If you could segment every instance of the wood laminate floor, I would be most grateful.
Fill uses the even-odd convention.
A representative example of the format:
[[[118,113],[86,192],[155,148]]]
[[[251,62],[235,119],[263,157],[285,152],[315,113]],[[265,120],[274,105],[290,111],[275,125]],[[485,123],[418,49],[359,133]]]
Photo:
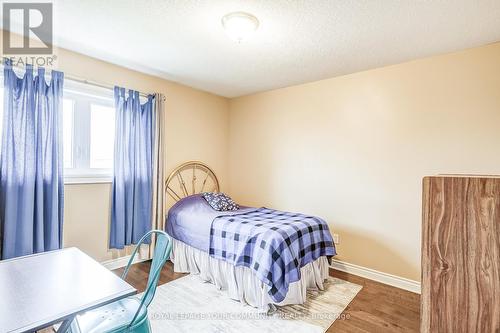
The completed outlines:
[[[344,312],[345,319],[337,319],[326,333],[341,332],[418,332],[420,315],[420,295],[389,286],[363,278],[332,269],[329,275],[364,286]],[[142,262],[132,266],[126,280],[141,292],[145,289],[150,266],[150,262]],[[185,274],[173,273],[173,266],[171,262],[167,262],[161,273],[159,283],[163,284],[183,276]],[[123,268],[113,271],[119,275],[123,272]]]

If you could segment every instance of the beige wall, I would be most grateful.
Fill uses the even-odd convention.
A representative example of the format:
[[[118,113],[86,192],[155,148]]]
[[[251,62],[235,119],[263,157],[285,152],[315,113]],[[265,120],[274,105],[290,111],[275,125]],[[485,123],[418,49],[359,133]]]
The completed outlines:
[[[225,187],[228,177],[227,161],[228,145],[228,120],[229,104],[227,99],[179,84],[137,72],[63,49],[57,49],[53,52],[58,56],[54,66],[68,75],[110,85],[117,85],[149,93],[160,92],[166,95],[166,129],[167,145],[166,149],[167,165],[167,173],[177,165],[187,160],[195,159],[204,161],[213,168],[220,177],[222,188]],[[78,247],[99,261],[104,261],[122,256],[126,252],[108,249],[108,241],[109,237],[111,184],[104,184],[65,185],[65,200],[63,242],[65,247],[74,246]],[[0,41],[3,35],[0,29]]]
[[[230,151],[229,155],[230,191],[238,202],[253,205],[264,205],[285,210],[300,211],[320,216],[327,220],[333,232],[341,234],[338,259],[415,280],[420,280],[421,188],[422,176],[440,173],[473,173],[500,174],[500,42],[489,46],[382,68],[234,99],[230,101]]]

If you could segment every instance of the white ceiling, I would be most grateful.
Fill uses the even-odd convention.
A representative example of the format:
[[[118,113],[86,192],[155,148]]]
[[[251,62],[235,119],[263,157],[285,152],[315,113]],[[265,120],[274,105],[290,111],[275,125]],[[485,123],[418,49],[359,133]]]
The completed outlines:
[[[500,0],[259,0],[177,0],[120,0],[111,1],[95,0],[57,0],[55,4],[55,32],[57,45],[71,50],[227,97],[233,97],[326,78],[442,53],[449,52],[500,41]],[[247,11],[258,17],[261,26],[253,38],[239,45],[225,35],[220,23],[221,17],[231,11]]]

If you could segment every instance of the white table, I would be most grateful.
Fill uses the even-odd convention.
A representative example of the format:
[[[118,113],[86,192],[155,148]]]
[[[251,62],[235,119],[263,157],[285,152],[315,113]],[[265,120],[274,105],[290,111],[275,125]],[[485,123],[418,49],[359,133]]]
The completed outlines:
[[[136,293],[134,288],[84,253],[76,248],[67,248],[61,250],[53,251],[6,260],[0,262],[0,332],[16,333],[21,332],[29,332],[49,326],[59,322],[63,322],[59,331],[65,330],[76,314],[107,304]]]

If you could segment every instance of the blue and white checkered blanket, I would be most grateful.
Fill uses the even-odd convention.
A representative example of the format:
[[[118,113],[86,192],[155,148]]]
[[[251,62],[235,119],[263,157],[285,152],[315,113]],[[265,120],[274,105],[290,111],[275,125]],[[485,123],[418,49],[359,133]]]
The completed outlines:
[[[286,297],[290,283],[300,280],[300,268],[322,256],[332,256],[337,254],[334,245],[327,223],[319,218],[296,213],[283,212],[266,208],[260,208],[249,212],[231,215],[220,216],[214,219],[211,229],[210,244],[209,252],[212,257],[224,260],[236,266],[244,266],[253,270],[260,281],[269,286],[269,294],[274,302],[281,302]]]

